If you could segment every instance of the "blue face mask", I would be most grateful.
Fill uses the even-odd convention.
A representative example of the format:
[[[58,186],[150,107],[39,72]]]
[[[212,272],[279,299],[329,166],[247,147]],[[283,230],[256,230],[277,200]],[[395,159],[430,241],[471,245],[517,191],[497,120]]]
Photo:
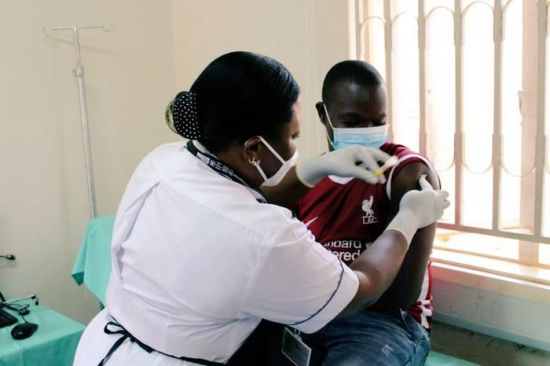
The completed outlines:
[[[326,105],[323,104],[327,118],[327,120],[333,132],[333,141],[327,136],[329,141],[335,150],[352,145],[360,145],[379,149],[388,139],[388,124],[374,127],[356,128],[334,128],[327,110]]]

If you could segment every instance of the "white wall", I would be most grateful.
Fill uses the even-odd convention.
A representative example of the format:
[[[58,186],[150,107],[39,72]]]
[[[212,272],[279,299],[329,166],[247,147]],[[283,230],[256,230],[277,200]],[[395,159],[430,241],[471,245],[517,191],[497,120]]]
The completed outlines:
[[[329,68],[337,62],[350,57],[352,50],[348,26],[352,1],[310,0],[241,0],[227,1],[205,0],[172,0],[177,79],[178,88],[188,90],[194,80],[210,61],[222,54],[230,51],[241,50],[256,52],[275,58],[286,66],[294,75],[302,90],[302,133],[298,145],[302,157],[310,156],[326,150],[326,140],[314,108],[315,101],[320,100],[322,80]]]
[[[435,263],[432,267],[434,278],[434,297],[435,319],[456,326],[510,341],[519,344],[537,348],[547,352],[547,359],[550,360],[550,328],[546,325],[550,324],[550,299],[549,294],[550,286],[543,284],[485,273],[481,271],[467,269],[444,263]]]
[[[510,366],[548,366],[550,363],[550,353],[508,341],[491,337],[475,332],[457,327],[444,323],[434,321],[433,330],[431,338],[432,350],[460,358],[479,365],[490,366],[494,365],[499,366],[503,365]]]
[[[86,71],[89,111],[99,214],[113,214],[130,175],[138,162],[153,146],[176,139],[164,126],[164,109],[176,89],[170,1],[96,0],[1,1],[0,22],[1,65],[0,70],[0,188],[0,253],[10,252],[17,256],[16,264],[0,261],[0,290],[10,297],[36,293],[43,303],[82,321],[86,321],[98,310],[97,301],[76,285],[69,276],[88,217],[87,195],[76,81],[71,74],[75,62],[70,34],[56,35],[54,39],[47,39],[42,32],[41,26],[108,24],[113,27],[110,33],[93,32],[82,33],[82,57]]]
[[[93,31],[82,33],[82,55],[86,73],[89,113],[99,215],[114,214],[124,188],[137,163],[153,147],[163,142],[177,139],[164,126],[164,108],[177,89],[188,89],[196,76],[212,59],[228,51],[245,50],[259,52],[276,58],[289,68],[302,88],[303,115],[302,138],[299,145],[303,157],[325,151],[326,143],[313,105],[319,99],[322,78],[330,66],[351,55],[349,32],[350,2],[323,0],[236,0],[230,1],[196,0],[148,1],[66,0],[7,2],[3,0],[0,16],[0,43],[2,50],[0,73],[0,165],[3,169],[0,178],[0,253],[10,252],[17,255],[16,263],[0,262],[0,288],[9,298],[36,292],[43,303],[86,323],[98,309],[96,300],[73,282],[70,273],[88,218],[87,194],[76,82],[72,75],[74,56],[70,34],[56,34],[52,40],[42,34],[41,26],[106,24],[112,28],[109,33]]]

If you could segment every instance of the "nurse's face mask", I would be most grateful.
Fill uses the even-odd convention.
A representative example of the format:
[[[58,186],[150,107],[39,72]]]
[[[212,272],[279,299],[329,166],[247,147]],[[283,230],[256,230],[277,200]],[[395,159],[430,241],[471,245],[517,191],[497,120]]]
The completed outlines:
[[[388,139],[388,124],[374,127],[352,128],[335,128],[332,123],[327,109],[325,104],[323,103],[325,114],[330,127],[333,132],[333,140],[327,135],[328,140],[335,150],[352,145],[360,145],[379,149]]]
[[[297,149],[295,151],[291,158],[285,161],[277,151],[262,137],[258,136],[261,141],[270,151],[282,164],[278,170],[270,177],[268,178],[264,171],[261,167],[258,161],[251,160],[250,162],[258,171],[264,181],[261,185],[263,187],[270,187],[278,185],[290,170],[294,166],[295,166],[299,156]]]

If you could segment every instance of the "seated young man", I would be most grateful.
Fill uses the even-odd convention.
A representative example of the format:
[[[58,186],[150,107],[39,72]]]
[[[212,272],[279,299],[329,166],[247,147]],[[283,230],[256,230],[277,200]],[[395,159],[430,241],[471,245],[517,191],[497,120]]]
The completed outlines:
[[[326,129],[330,149],[338,149],[354,143],[377,148],[399,158],[397,165],[385,172],[386,184],[372,185],[356,179],[337,177],[327,177],[299,199],[294,209],[299,218],[307,224],[317,240],[346,263],[350,263],[380,235],[398,210],[400,200],[407,191],[419,188],[417,181],[424,173],[434,188],[439,188],[439,182],[430,162],[424,157],[403,146],[388,141],[387,96],[383,79],[373,66],[361,61],[345,61],[334,65],[325,77],[322,93],[323,101],[316,104],[319,116]],[[431,281],[429,260],[435,233],[435,224],[417,231],[400,271],[390,287],[380,298],[376,304],[356,315],[334,320],[316,334],[301,336],[305,341],[325,351],[323,365],[423,365],[430,348],[430,320],[432,313]]]

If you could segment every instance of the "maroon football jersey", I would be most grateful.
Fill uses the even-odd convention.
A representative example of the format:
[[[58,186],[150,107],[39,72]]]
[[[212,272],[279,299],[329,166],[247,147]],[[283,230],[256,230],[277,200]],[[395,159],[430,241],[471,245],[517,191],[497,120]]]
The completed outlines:
[[[432,169],[431,163],[424,157],[411,151],[407,147],[391,143],[386,143],[380,148],[387,153],[399,157],[399,163],[386,173],[387,183],[371,185],[361,180],[351,178],[329,177],[322,180],[306,194],[297,201],[295,208],[296,214],[308,227],[315,236],[317,241],[348,265],[360,255],[385,229],[389,222],[391,189],[391,182],[394,178],[407,165],[414,162],[423,162]],[[431,329],[432,301],[430,264],[428,264],[420,296],[416,303],[408,309],[409,313],[421,324],[427,329]]]

